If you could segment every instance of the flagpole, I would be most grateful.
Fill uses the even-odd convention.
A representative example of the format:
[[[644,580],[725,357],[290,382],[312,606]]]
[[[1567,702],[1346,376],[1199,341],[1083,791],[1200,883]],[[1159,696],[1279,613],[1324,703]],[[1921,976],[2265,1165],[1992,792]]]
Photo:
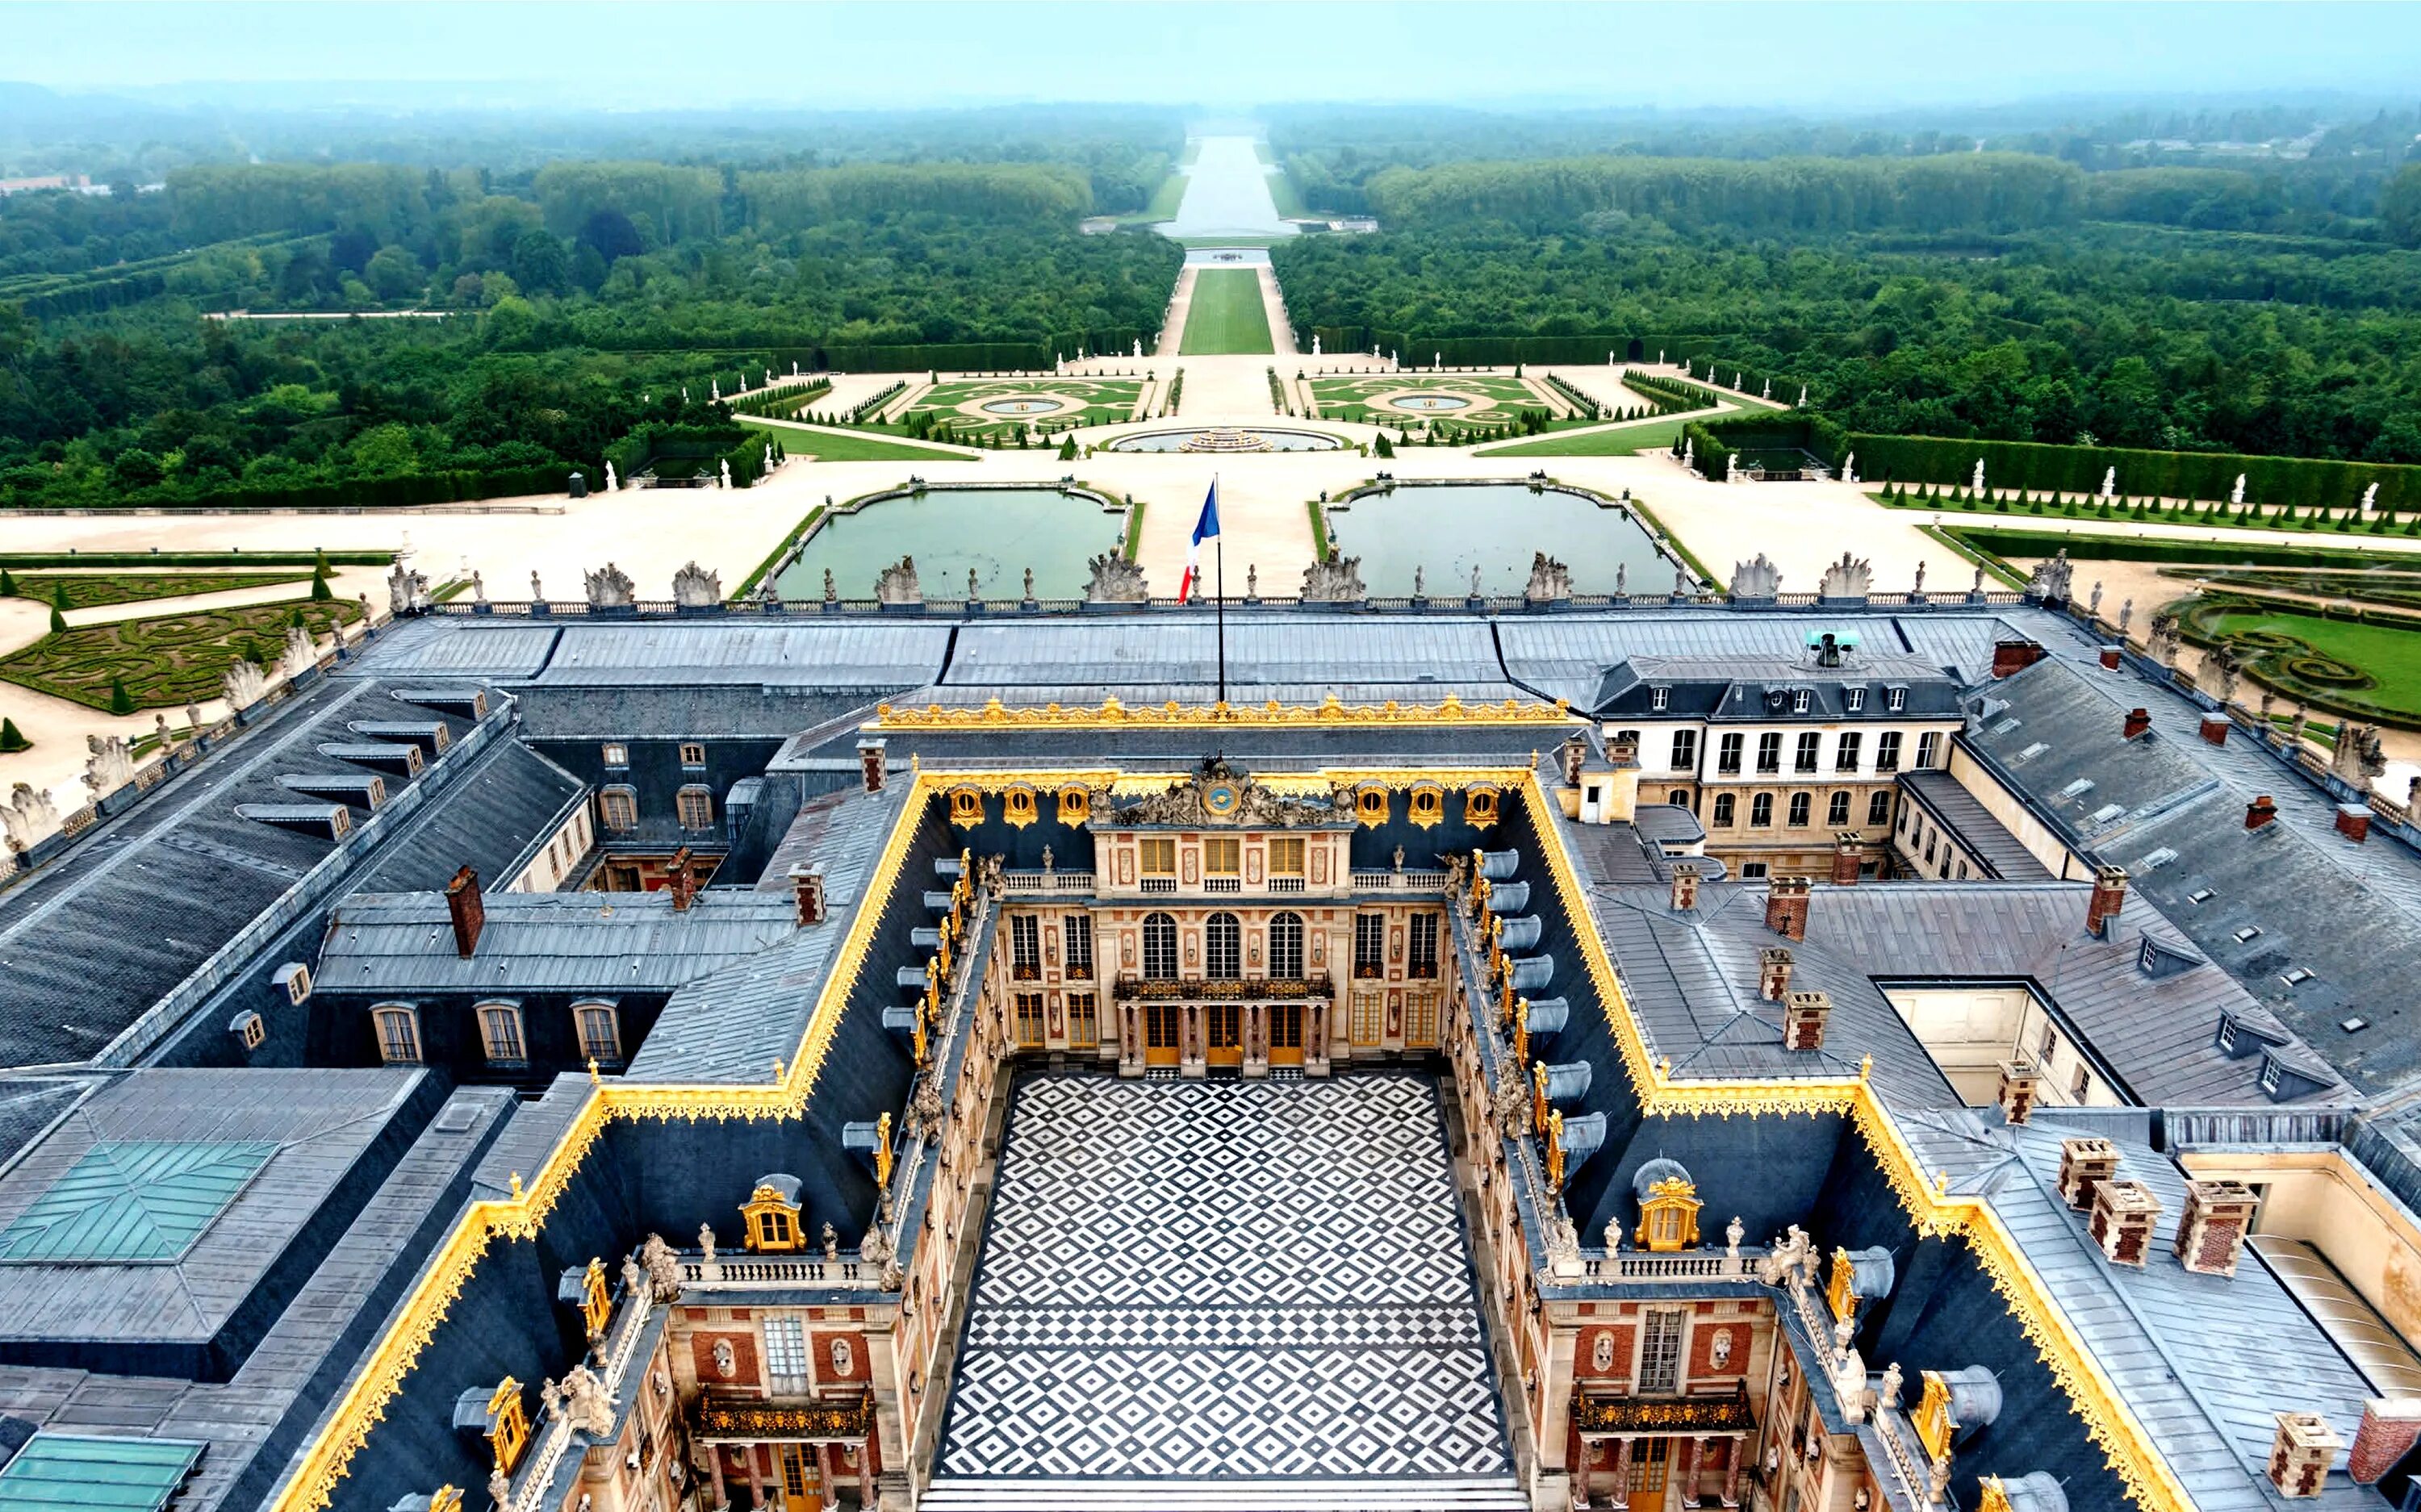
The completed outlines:
[[[1215,567],[1216,581],[1214,593],[1217,631],[1218,677],[1218,703],[1224,707],[1226,701],[1224,622],[1224,527],[1214,538]],[[1214,471],[1212,491],[1214,498],[1218,475]]]

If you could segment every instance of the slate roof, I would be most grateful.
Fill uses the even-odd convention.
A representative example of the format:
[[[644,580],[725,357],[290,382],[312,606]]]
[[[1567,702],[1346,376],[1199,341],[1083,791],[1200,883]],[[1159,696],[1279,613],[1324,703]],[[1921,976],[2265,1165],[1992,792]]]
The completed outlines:
[[[1950,772],[1936,769],[1900,773],[1898,784],[1933,820],[1937,826],[1984,866],[1986,878],[2020,881],[2049,880],[2053,873]]]
[[[899,618],[817,619],[721,619],[703,617],[692,620],[566,623],[543,669],[532,676],[542,686],[675,684],[838,688],[908,686],[937,679],[950,643],[951,625]]]
[[[398,995],[537,991],[669,991],[781,942],[795,930],[795,908],[788,899],[746,889],[708,888],[699,892],[687,911],[675,911],[671,893],[490,893],[485,899],[485,922],[472,958],[459,956],[442,892],[354,896],[336,909],[323,942],[316,981],[321,990]]]
[[[783,738],[841,713],[862,709],[868,713],[882,695],[906,690],[910,685],[876,685],[836,692],[789,687],[747,686],[606,686],[543,684],[520,688],[521,735],[524,740],[591,741],[672,738]]]
[[[1420,685],[1442,689],[1503,682],[1506,677],[1486,621],[1473,616],[1358,616],[1298,611],[1238,611],[1230,606],[1226,631],[1227,674],[1231,686],[1290,685],[1347,689],[1365,682]],[[1210,614],[1154,615],[1148,619],[1080,617],[971,624],[960,629],[944,683],[980,686],[1214,684],[1217,667],[1217,623]]]
[[[1907,654],[1859,652],[1838,666],[1819,666],[1811,656],[1783,657],[1632,656],[1606,670],[1590,706],[1598,717],[1695,717],[1717,721],[1763,722],[1782,718],[1831,721],[1942,718],[1957,714],[1959,682],[1940,666]],[[1897,687],[1904,693],[1904,708],[1889,709],[1885,691]],[[1864,694],[1860,708],[1850,709],[1847,695],[1853,688]],[[1652,699],[1660,687],[1666,694],[1666,708],[1657,709]],[[1808,709],[1798,711],[1794,699],[1800,692],[1808,694]]]

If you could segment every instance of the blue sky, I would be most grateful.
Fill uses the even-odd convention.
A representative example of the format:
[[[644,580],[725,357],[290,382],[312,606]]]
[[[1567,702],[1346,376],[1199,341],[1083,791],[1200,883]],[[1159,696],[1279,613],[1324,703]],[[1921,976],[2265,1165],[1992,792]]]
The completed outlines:
[[[1905,103],[1993,102],[2048,95],[2341,90],[2410,99],[2421,91],[2421,6],[2407,4],[1523,4],[1519,3],[921,4],[481,4],[188,3],[0,5],[0,77],[79,91],[196,83],[516,83],[508,100],[551,107],[578,100],[611,108],[767,102],[849,107],[1088,99],[1226,104],[1328,100],[1736,107],[1766,104],[1861,111]]]

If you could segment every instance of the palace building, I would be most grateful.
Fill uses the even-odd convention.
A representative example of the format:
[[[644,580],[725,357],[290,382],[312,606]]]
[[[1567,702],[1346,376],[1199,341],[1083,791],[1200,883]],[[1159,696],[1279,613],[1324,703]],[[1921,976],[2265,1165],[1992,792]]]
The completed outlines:
[[[245,732],[43,857],[0,899],[1,1142],[0,1500],[157,1512],[716,1512],[750,1508],[1753,1508],[1789,1512],[2413,1507],[2421,1458],[2421,1162],[2403,978],[2421,834],[2395,805],[2364,810],[2224,696],[2103,647],[2043,592],[1932,601],[1364,614],[1294,605],[1203,613],[421,615],[385,625],[356,655],[247,713]]]

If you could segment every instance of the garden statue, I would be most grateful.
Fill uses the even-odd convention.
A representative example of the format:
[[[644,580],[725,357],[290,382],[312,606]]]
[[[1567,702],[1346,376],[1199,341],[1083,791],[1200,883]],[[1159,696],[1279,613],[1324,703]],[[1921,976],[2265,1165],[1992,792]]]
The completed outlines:
[[[2231,505],[2240,507],[2243,504],[2246,483],[2246,475],[2240,473],[2236,477],[2231,492],[2229,501]]]
[[[1736,451],[1726,451],[1726,471],[1725,481],[1728,484],[1738,482],[1738,455]]]
[[[682,403],[686,406],[690,401],[689,392],[686,385],[683,385],[681,390]]]
[[[2103,591],[2103,585],[2099,579],[2092,584],[2089,595],[2088,607],[2089,615],[2097,616]]]
[[[828,567],[823,571],[823,598],[826,604],[838,602],[833,569]]]
[[[904,555],[897,566],[886,566],[880,570],[875,585],[875,595],[879,602],[883,605],[922,604],[921,587],[912,556]]]
[[[1985,485],[1985,465],[1983,460],[1979,458],[1975,463],[1971,477],[1970,491],[1980,496],[1983,492]]]
[[[1796,406],[1798,408],[1805,408],[1807,401],[1807,396],[1808,392],[1806,386],[1803,384]]]
[[[1615,593],[1615,597],[1618,599],[1627,598],[1627,564],[1618,562]]]
[[[1442,352],[1433,352],[1433,371],[1443,370]]]
[[[13,786],[8,805],[0,809],[0,827],[5,827],[8,845],[15,850],[23,850],[59,825],[56,808],[47,790],[20,780]]]
[[[1675,578],[1672,597],[1677,600],[1687,599],[1690,595],[1689,579],[1685,569],[1678,565],[1675,569]]]
[[[1147,582],[1140,565],[1123,554],[1122,547],[1087,559],[1089,575],[1085,600],[1089,603],[1139,603],[1148,601],[1149,597]]]
[[[678,608],[686,609],[711,608],[722,600],[718,571],[704,569],[693,559],[675,574],[672,581],[672,593]]]
[[[1311,356],[1318,357],[1322,354],[1321,346],[1321,338],[1315,333],[1312,342]]]
[[[968,578],[966,601],[971,604],[980,604],[976,569],[971,567],[968,570]]]
[[[1329,555],[1305,568],[1300,598],[1306,602],[1360,602],[1367,598],[1367,590],[1359,572],[1359,556],[1344,557],[1332,546]]]
[[[2360,502],[2360,512],[2366,518],[2372,514],[2375,508],[2379,484],[2374,480],[2366,488]]]
[[[1481,581],[1481,568],[1476,564],[1472,570],[1472,578],[1470,593],[1470,598],[1476,600],[1482,597]]]
[[[728,458],[720,460],[718,488],[728,490],[732,487],[731,472]]]
[[[721,398],[719,387],[719,378],[712,378],[711,382],[711,399],[715,402],[720,402]]]
[[[1533,604],[1568,600],[1572,592],[1570,574],[1567,565],[1540,552],[1535,552],[1528,582],[1524,589],[1524,601]]]
[[[531,600],[534,604],[545,602],[539,573],[537,569],[533,569],[530,574]]]
[[[1850,551],[1845,551],[1839,562],[1828,564],[1820,583],[1820,597],[1828,600],[1864,600],[1871,591],[1871,568],[1869,560],[1854,558]]]
[[[86,737],[88,756],[83,781],[96,800],[108,795],[133,781],[133,766],[127,742],[122,736],[93,734]]]
[[[1985,568],[1979,562],[1975,569],[1970,592],[1971,598],[1980,597],[1984,591]]]
[[[1029,604],[1035,602],[1033,569],[1028,567],[1023,569],[1023,601]]]
[[[604,473],[604,491],[616,491],[619,488],[615,464],[609,460],[605,464]]]
[[[240,657],[229,663],[223,679],[223,691],[231,713],[249,708],[259,700],[265,691],[265,678],[258,665],[247,658]]]
[[[426,575],[403,566],[402,555],[398,553],[388,574],[391,616],[398,617],[410,614],[423,613],[430,606],[431,599]]]
[[[2132,597],[2122,601],[2117,621],[2117,627],[2123,636],[2128,630],[2132,618]]]
[[[1841,482],[1854,484],[1859,481],[1854,469],[1855,455],[1854,451],[1850,451],[1843,461]]]
[[[1736,368],[1734,382],[1732,386],[1735,390],[1740,390],[1744,382],[1744,371]]]
[[[472,574],[472,586],[475,603],[487,603],[488,600],[484,587],[482,573],[476,569]]]
[[[1695,470],[1695,439],[1685,433],[1682,459],[1685,469]]]
[[[2382,741],[2375,726],[2357,725],[2348,722],[2340,722],[2337,739],[2332,750],[2331,772],[2364,792],[2367,793],[2370,779],[2384,773],[2386,762]]]
[[[1772,390],[1772,382],[1770,378],[1764,381],[1760,398],[1770,402]]]
[[[185,707],[186,726],[185,738],[190,740],[202,734],[201,709],[196,702],[189,701]],[[367,620],[367,605],[365,605],[365,619]]]
[[[1413,594],[1413,598],[1417,600],[1425,599],[1425,567],[1416,564]]]
[[[767,443],[764,449],[764,472],[770,475],[775,468],[776,464],[772,444]]]
[[[1728,597],[1741,600],[1771,600],[1777,596],[1782,576],[1778,569],[1761,551],[1752,561],[1737,562],[1727,588]]]
[[[1143,356],[1142,344],[1139,337],[1134,340],[1132,354],[1137,360]]]
[[[592,609],[628,608],[635,603],[633,581],[610,560],[601,569],[585,573],[585,594]]]
[[[1927,561],[1921,559],[1915,570],[1913,597],[1922,600],[1924,593],[1924,586],[1928,567]]]
[[[2101,499],[2106,503],[2115,496],[2116,470],[2115,465],[2106,470],[2100,495]]]

